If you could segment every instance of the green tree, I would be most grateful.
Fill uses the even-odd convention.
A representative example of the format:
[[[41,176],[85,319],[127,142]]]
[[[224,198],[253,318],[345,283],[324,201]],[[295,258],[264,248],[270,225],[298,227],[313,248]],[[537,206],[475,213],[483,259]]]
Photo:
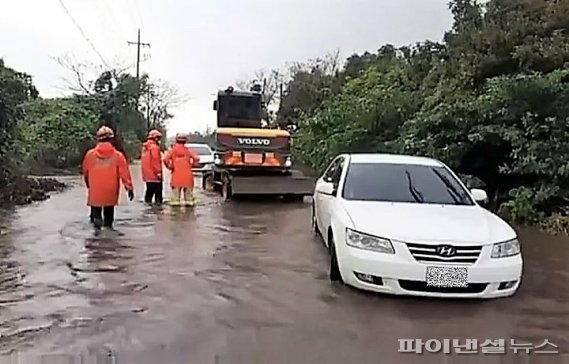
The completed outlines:
[[[0,182],[5,183],[12,175],[13,163],[17,161],[12,154],[15,152],[15,143],[18,124],[24,115],[22,107],[22,104],[37,97],[37,91],[30,82],[29,76],[14,70],[5,66],[3,60],[0,58],[0,158],[3,161],[0,166]]]
[[[446,33],[442,44],[428,42],[397,48],[389,44],[381,47],[377,52],[350,56],[342,69],[332,73],[319,72],[318,68],[299,68],[292,71],[280,109],[280,116],[294,118],[300,126],[295,145],[297,155],[313,168],[322,169],[338,152],[383,151],[433,156],[442,160],[470,181],[476,181],[487,188],[495,207],[502,204],[516,220],[532,221],[539,213],[549,214],[563,211],[569,200],[568,177],[569,166],[564,157],[569,151],[569,136],[566,131],[569,120],[569,2],[549,0],[490,0],[484,4],[473,0],[455,0],[449,5],[454,18],[453,27]]]
[[[44,167],[64,168],[80,166],[81,158],[86,149],[92,144],[92,138],[99,121],[97,114],[85,106],[85,102],[79,96],[70,98],[50,99],[39,99],[24,104],[25,116],[20,125],[20,140],[21,150],[26,157],[25,164],[33,169]]]

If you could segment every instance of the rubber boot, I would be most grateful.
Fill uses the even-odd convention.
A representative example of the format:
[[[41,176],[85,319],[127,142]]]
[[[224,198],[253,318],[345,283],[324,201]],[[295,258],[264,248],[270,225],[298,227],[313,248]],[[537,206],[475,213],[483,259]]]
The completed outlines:
[[[181,204],[181,189],[179,188],[173,188],[172,193],[172,195],[170,199],[170,205],[173,206],[180,206]]]
[[[184,202],[186,206],[190,206],[191,207],[195,206],[196,202],[196,200],[193,194],[193,192],[186,192],[184,196]]]
[[[100,230],[102,228],[103,224],[103,220],[100,218],[93,218],[92,220],[93,226],[94,224],[95,229]]]

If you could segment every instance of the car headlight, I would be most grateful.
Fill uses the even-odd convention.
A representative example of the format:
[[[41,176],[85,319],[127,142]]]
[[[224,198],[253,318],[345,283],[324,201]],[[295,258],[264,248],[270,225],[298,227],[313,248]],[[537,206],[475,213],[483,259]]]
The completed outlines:
[[[514,256],[520,253],[520,246],[519,242],[516,238],[503,242],[494,244],[492,250],[491,258],[501,258]]]
[[[346,231],[346,243],[351,247],[379,252],[390,254],[395,254],[394,249],[390,241],[390,240],[373,236],[367,234],[361,233],[351,229],[347,228]]]

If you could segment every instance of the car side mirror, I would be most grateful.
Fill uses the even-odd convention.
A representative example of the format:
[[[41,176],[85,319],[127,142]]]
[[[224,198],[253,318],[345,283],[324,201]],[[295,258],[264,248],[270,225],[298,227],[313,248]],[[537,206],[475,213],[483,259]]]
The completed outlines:
[[[217,100],[214,100],[213,103],[213,110],[216,111],[218,110],[218,104]]]
[[[328,182],[320,184],[317,188],[317,192],[327,195],[333,195],[334,193],[334,187],[332,183]]]
[[[334,196],[337,196],[338,189],[338,185],[336,184],[332,184],[332,190],[331,194]]]
[[[471,189],[470,191],[472,195],[472,196],[477,203],[484,203],[488,202],[488,197],[486,191],[481,189]]]

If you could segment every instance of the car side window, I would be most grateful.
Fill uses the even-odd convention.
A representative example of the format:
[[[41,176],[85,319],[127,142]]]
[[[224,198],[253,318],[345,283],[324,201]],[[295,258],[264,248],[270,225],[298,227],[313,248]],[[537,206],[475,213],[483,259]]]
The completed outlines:
[[[342,172],[344,169],[344,158],[341,158],[337,165],[333,175],[332,176],[331,181],[334,186],[334,190],[336,191],[333,195],[337,195],[338,186],[340,185],[340,179],[342,176]]]
[[[344,164],[344,160],[345,159],[341,158],[335,168],[334,173],[331,178],[331,182],[332,182],[335,188],[337,188],[339,185],[340,180],[342,173]]]
[[[340,158],[333,161],[325,172],[323,176],[323,180],[327,182],[332,182],[332,179],[337,169],[337,167],[339,163],[341,160],[341,158]]]

